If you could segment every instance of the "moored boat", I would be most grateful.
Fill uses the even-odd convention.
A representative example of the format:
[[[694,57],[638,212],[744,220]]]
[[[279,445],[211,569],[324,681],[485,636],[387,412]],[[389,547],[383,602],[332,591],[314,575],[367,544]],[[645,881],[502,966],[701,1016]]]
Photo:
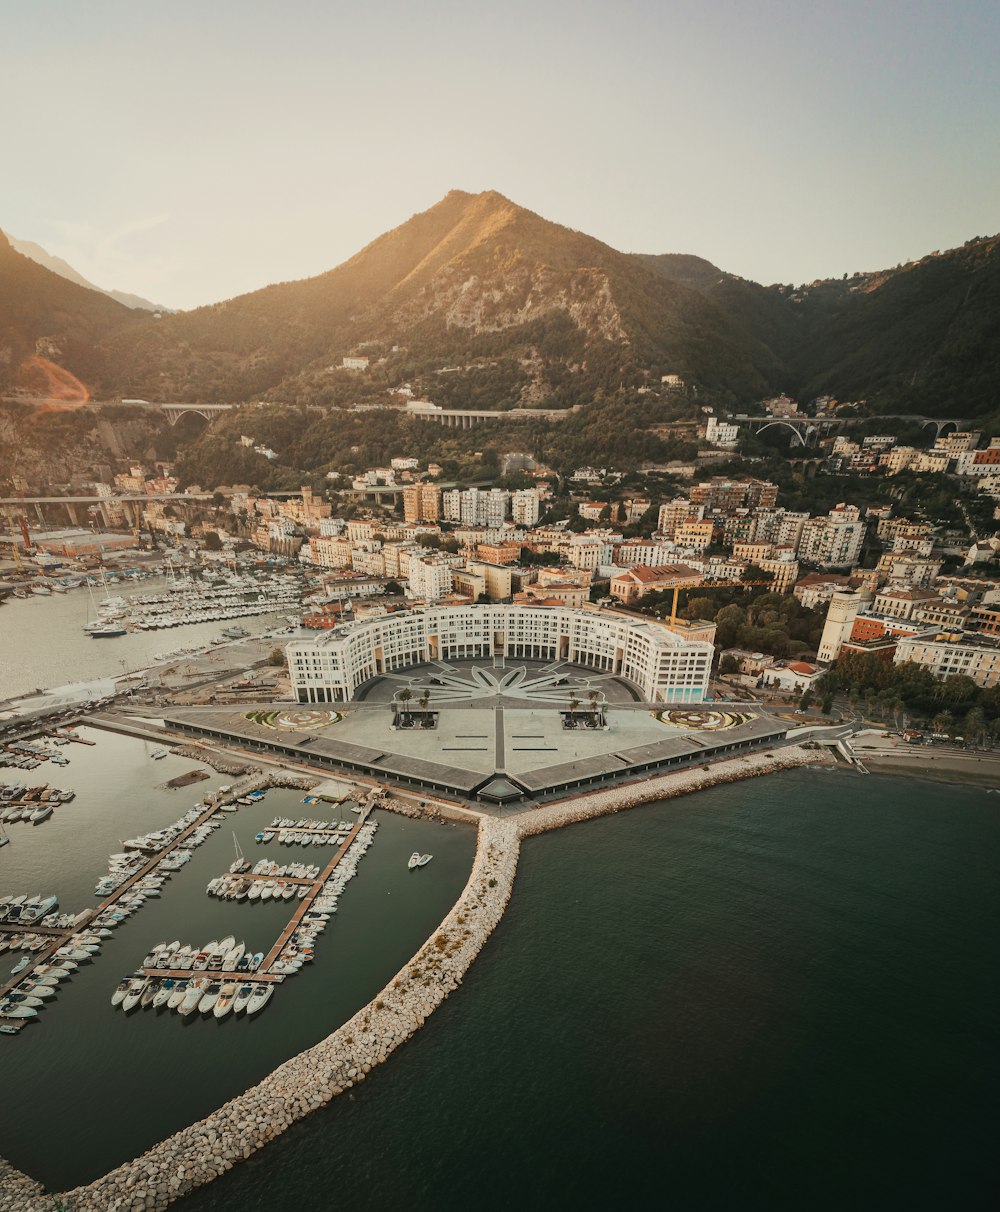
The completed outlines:
[[[273,985],[269,982],[263,982],[255,985],[253,994],[249,998],[246,1008],[246,1013],[249,1015],[256,1013],[262,1009],[270,998],[273,992]]]

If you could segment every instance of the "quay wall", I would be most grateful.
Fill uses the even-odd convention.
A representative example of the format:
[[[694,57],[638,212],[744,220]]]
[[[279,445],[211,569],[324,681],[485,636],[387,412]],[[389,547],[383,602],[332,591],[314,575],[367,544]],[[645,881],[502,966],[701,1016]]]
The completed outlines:
[[[830,763],[828,752],[791,747],[770,753],[756,753],[571,798],[503,818],[462,809],[455,817],[478,820],[477,848],[469,879],[460,897],[435,932],[377,996],[326,1039],[276,1068],[261,1083],[223,1105],[215,1112],[98,1179],[58,1196],[65,1212],[142,1212],[161,1209],[196,1188],[217,1178],[304,1117],[352,1087],[423,1026],[428,1016],[459,986],[469,967],[501,920],[513,888],[521,839],[641,804],[794,767]],[[0,1159],[0,1212],[51,1212],[53,1202],[39,1184]],[[443,805],[436,802],[425,810],[437,814]],[[399,811],[405,805],[390,801],[385,807]]]

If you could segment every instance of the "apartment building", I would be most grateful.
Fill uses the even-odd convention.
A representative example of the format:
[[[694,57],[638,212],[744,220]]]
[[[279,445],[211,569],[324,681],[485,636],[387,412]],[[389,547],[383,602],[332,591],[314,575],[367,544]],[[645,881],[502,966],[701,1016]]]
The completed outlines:
[[[301,703],[325,703],[349,700],[361,684],[379,675],[433,660],[489,659],[495,656],[548,661],[566,661],[620,676],[633,683],[648,702],[695,703],[705,700],[714,650],[712,645],[677,634],[654,620],[630,618],[613,612],[556,607],[486,604],[463,606],[433,606],[366,619],[322,632],[313,638],[291,641],[286,649],[294,696]]]

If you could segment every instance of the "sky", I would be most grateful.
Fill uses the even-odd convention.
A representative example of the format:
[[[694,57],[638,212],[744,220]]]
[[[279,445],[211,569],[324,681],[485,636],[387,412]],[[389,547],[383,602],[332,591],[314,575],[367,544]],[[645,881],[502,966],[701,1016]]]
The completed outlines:
[[[176,0],[154,5],[135,0],[0,0],[3,46],[0,80],[0,229],[42,245],[102,287],[132,291],[169,307],[189,308],[328,269],[454,189],[497,191],[548,219],[588,233],[623,251],[694,253],[749,279],[795,283],[893,265],[1000,230],[1000,5],[993,0],[845,0],[824,4],[792,0],[421,0],[280,0]]]

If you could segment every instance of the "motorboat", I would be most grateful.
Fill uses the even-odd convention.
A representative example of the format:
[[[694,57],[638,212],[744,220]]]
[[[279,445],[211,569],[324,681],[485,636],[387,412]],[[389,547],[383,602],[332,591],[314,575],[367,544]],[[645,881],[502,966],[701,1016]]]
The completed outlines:
[[[32,1007],[21,1004],[12,1004],[5,1002],[0,1004],[0,1017],[4,1017],[14,1019],[23,1019],[32,1018],[37,1016],[37,1009]]]
[[[205,1014],[214,1009],[214,1007],[220,995],[222,987],[221,982],[214,981],[208,985],[201,998],[198,1004],[198,1009],[199,1013]]]
[[[247,1016],[259,1012],[267,1003],[273,992],[273,985],[269,982],[255,984],[254,990],[247,1003],[246,1010]]]
[[[153,1001],[155,996],[160,989],[161,983],[160,978],[151,978],[146,985],[142,992],[140,1000],[140,1007],[146,1009]]]
[[[213,1008],[213,1013],[215,1018],[220,1019],[231,1011],[233,1000],[239,987],[234,983],[230,982],[223,985],[218,998]]]
[[[128,988],[122,1002],[122,1009],[127,1013],[134,1009],[140,1002],[144,990],[148,982],[147,978],[139,977],[131,980]]]
[[[152,1001],[153,1008],[158,1009],[167,1003],[170,996],[174,988],[176,982],[172,979],[166,979],[161,984]]]
[[[45,1000],[56,995],[57,990],[50,985],[46,984],[25,983],[18,987],[21,992],[28,996]]]
[[[169,996],[167,1003],[168,1009],[173,1010],[178,1009],[186,996],[189,988],[190,982],[186,980],[179,980],[175,985]]]
[[[179,1013],[186,1016],[196,1009],[204,993],[207,982],[203,980],[192,980],[178,1008]]]
[[[232,1013],[237,1014],[247,1009],[248,1004],[254,992],[254,985],[248,983],[240,986],[233,1000],[232,1007]]]
[[[245,944],[241,941],[237,946],[233,947],[225,956],[221,967],[223,972],[232,972],[236,970],[238,964],[243,957],[245,952]]]
[[[123,979],[117,986],[112,996],[111,1003],[112,1007],[117,1007],[122,1003],[129,990],[131,983],[130,979]]]

